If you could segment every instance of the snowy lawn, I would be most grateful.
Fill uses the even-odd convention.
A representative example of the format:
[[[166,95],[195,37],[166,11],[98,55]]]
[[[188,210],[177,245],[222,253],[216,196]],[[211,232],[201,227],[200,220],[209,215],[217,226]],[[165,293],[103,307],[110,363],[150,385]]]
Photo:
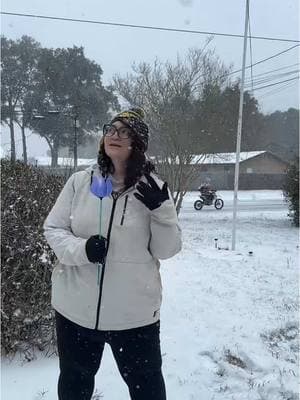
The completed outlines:
[[[183,251],[172,259],[162,262],[161,270],[164,289],[164,297],[161,315],[161,335],[164,373],[169,400],[296,400],[298,391],[297,383],[298,375],[298,229],[290,227],[286,206],[272,211],[245,210],[238,215],[237,248],[235,252],[224,249],[231,246],[232,212],[226,210],[226,205],[232,203],[232,192],[220,192],[226,204],[222,212],[209,207],[197,212],[193,210],[193,203],[197,198],[197,193],[189,193],[186,197],[180,216],[184,242]],[[58,361],[56,357],[48,359],[38,356],[36,360],[26,363],[17,357],[11,362],[2,359],[2,398],[6,400],[55,400],[58,371]],[[97,391],[93,399],[122,400],[129,398],[126,387],[118,373],[110,349],[106,347],[101,368],[96,378]],[[239,196],[240,201],[267,201],[280,203],[282,199],[281,191],[240,191]],[[215,237],[221,250],[215,248]]]

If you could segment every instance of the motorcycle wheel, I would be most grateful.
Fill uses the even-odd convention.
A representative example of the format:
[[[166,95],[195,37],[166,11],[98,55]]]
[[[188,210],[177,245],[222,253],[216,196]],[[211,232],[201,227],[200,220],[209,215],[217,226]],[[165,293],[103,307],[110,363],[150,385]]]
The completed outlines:
[[[199,211],[200,210],[201,210],[203,206],[203,202],[201,200],[197,200],[194,202],[194,206],[195,210]]]
[[[215,200],[214,207],[218,210],[222,209],[224,205],[224,203],[222,199],[219,198]]]

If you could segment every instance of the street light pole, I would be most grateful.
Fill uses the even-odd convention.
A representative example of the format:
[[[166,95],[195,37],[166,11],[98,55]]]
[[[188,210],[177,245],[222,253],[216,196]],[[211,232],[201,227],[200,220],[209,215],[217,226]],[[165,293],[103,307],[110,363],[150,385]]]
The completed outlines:
[[[77,145],[78,140],[77,139],[77,126],[78,114],[75,114],[74,117],[74,149],[73,153],[74,159],[74,169],[77,169],[78,162]]]
[[[247,42],[247,38],[249,15],[249,0],[246,0],[245,24],[244,33],[243,57],[242,64],[242,75],[240,89],[239,115],[238,120],[237,134],[236,155],[235,173],[234,180],[234,191],[233,214],[232,241],[232,249],[234,252],[236,245],[236,231],[237,209],[237,201],[239,177],[239,167],[240,157],[241,137],[242,126],[243,112],[244,91],[245,71],[246,60]]]
[[[74,128],[73,148],[73,168],[77,170],[78,162],[78,126],[79,128],[78,121],[78,115],[77,106],[73,106],[74,113],[66,112],[62,115],[67,116],[73,118],[74,122],[73,126]],[[51,110],[53,111],[48,111],[48,114],[51,114],[56,115],[61,113],[63,111],[55,110]]]
[[[77,106],[73,106],[73,112],[64,112],[61,110],[49,110],[48,109],[47,114],[52,115],[58,115],[63,113],[63,115],[72,118],[74,122],[73,126],[74,128],[73,149],[73,168],[77,170],[78,162],[78,126],[79,128],[78,119],[79,115],[77,110],[78,110]],[[33,118],[38,119],[43,119],[46,117],[42,115],[37,115]]]

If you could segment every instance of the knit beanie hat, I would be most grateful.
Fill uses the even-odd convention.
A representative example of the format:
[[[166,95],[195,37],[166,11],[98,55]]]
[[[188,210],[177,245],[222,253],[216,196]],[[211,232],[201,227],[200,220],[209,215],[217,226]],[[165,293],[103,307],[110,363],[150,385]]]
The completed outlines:
[[[143,109],[139,107],[135,107],[125,111],[123,111],[115,116],[111,121],[112,124],[116,121],[120,121],[131,129],[134,133],[139,145],[139,148],[144,152],[147,150],[149,138],[149,130],[148,126],[144,121],[145,113]]]

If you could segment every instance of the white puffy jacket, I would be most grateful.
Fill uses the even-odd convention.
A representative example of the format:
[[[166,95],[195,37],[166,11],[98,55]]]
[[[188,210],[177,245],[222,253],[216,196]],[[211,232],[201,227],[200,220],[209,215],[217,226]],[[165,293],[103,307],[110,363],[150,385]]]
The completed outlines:
[[[158,208],[151,211],[132,194],[136,191],[134,187],[129,188],[116,199],[110,196],[103,199],[102,210],[102,235],[108,239],[108,251],[105,265],[100,269],[101,278],[100,285],[97,278],[98,265],[88,262],[85,249],[86,241],[91,235],[99,234],[99,214],[100,200],[90,192],[91,174],[99,174],[99,170],[97,166],[73,174],[66,183],[44,224],[44,231],[47,241],[57,256],[58,262],[52,273],[52,306],[60,313],[75,323],[88,328],[102,330],[120,330],[133,328],[154,323],[159,319],[162,293],[158,259],[168,259],[181,250],[181,234],[173,201],[168,199]],[[152,174],[159,186],[163,184],[156,176]]]

